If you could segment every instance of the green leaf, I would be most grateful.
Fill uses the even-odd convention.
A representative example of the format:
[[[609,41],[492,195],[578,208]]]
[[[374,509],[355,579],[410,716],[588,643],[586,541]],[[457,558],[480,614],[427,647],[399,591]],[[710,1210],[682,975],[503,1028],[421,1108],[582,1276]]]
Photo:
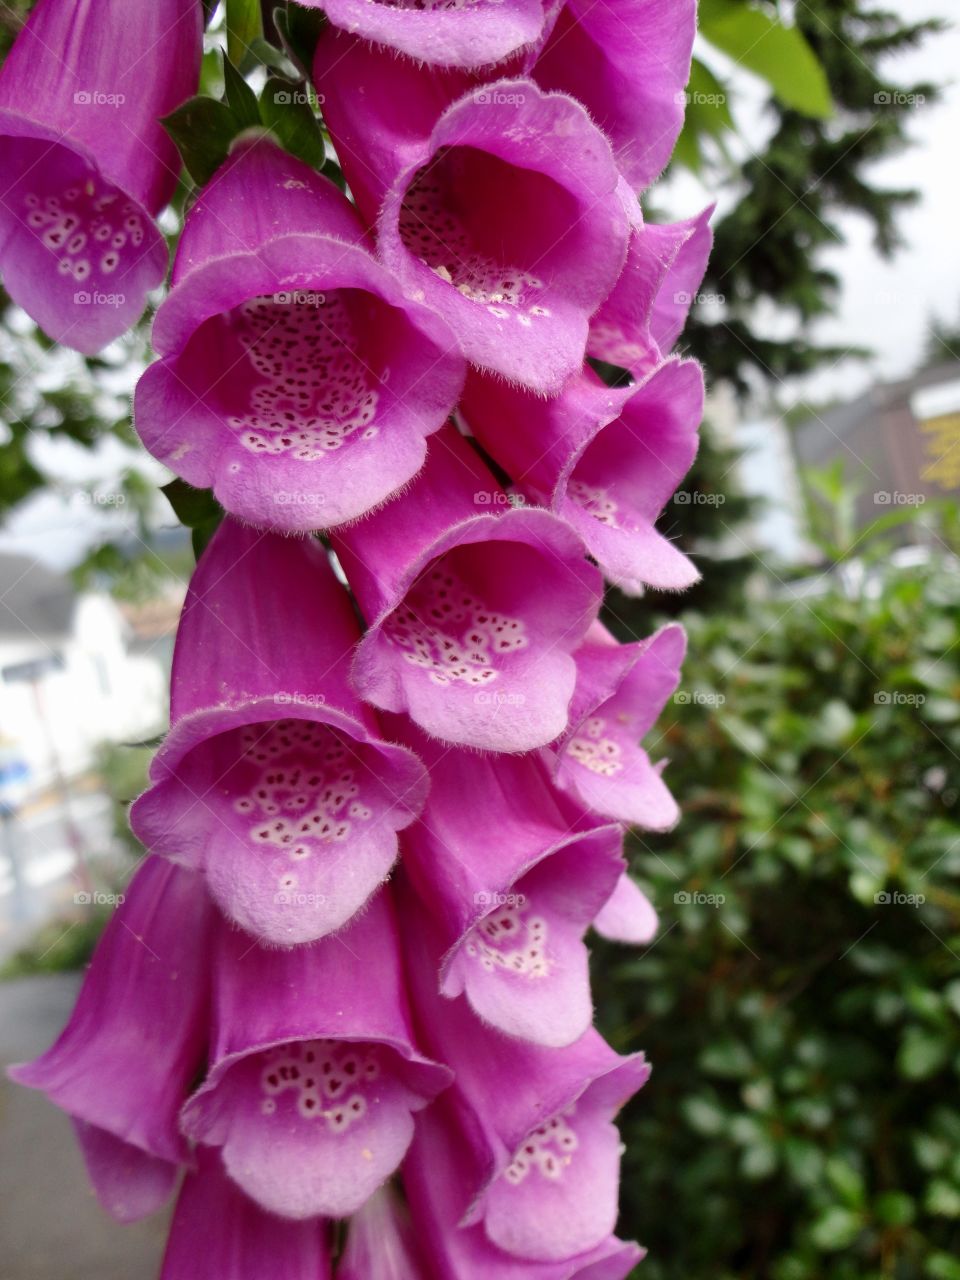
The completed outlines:
[[[259,127],[262,123],[256,96],[241,74],[231,62],[224,58],[225,99],[236,122],[237,132],[247,128]]]
[[[865,1189],[862,1176],[853,1166],[839,1157],[832,1157],[826,1164],[826,1173],[830,1183],[840,1197],[849,1208],[858,1208],[863,1205],[865,1197]]]
[[[285,53],[300,69],[305,78],[309,78],[312,70],[313,58],[319,36],[326,22],[326,16],[320,9],[306,8],[294,2],[273,9],[273,21]]]
[[[740,1042],[730,1039],[719,1039],[712,1044],[706,1047],[700,1056],[700,1068],[708,1074],[726,1078],[736,1079],[748,1076],[753,1071],[753,1060],[747,1048]]]
[[[898,1227],[906,1226],[913,1222],[916,1212],[914,1202],[910,1196],[900,1191],[889,1191],[878,1196],[873,1207],[874,1213],[878,1220],[886,1225]]]
[[[735,128],[729,106],[729,97],[725,87],[707,66],[694,58],[686,91],[686,107],[683,127],[673,154],[673,160],[695,172],[699,171],[701,160],[701,140],[708,137],[714,140],[725,154],[721,135]]]
[[[189,528],[196,528],[212,520],[221,518],[223,513],[211,490],[205,490],[194,488],[178,477],[161,488],[179,521]]]
[[[859,1214],[850,1210],[835,1206],[825,1211],[816,1221],[811,1229],[811,1239],[817,1248],[825,1252],[837,1251],[849,1247],[859,1234],[862,1228],[862,1220]]]
[[[951,1183],[944,1179],[936,1178],[929,1184],[925,1200],[925,1207],[927,1212],[933,1215],[951,1218],[960,1218],[960,1191]]]
[[[227,104],[205,96],[199,96],[188,100],[167,117],[161,119],[161,123],[175,143],[191,178],[201,187],[207,182],[227,157],[230,145],[238,131],[236,119]]]
[[[830,92],[825,72],[802,33],[796,27],[787,27],[766,13],[726,0],[703,0],[700,6],[700,31],[708,41],[740,65],[767,81],[776,97],[782,104],[810,117],[827,119],[833,110]]]
[[[285,54],[262,37],[257,37],[250,44],[250,53],[258,62],[279,72],[288,79],[295,80],[300,80],[300,71]]]
[[[321,169],[325,161],[325,149],[322,130],[310,104],[310,91],[306,85],[294,85],[279,77],[272,77],[267,80],[260,98],[260,114],[263,122],[275,135],[286,150],[315,169]]]
[[[926,1275],[932,1280],[960,1280],[960,1260],[949,1254],[940,1252],[931,1255],[928,1259],[926,1265]]]
[[[199,560],[220,523],[225,513],[221,512],[216,518],[194,527],[191,532],[191,542],[194,553],[195,559]]]
[[[945,1037],[925,1028],[912,1026],[907,1028],[901,1043],[897,1058],[897,1065],[901,1075],[913,1080],[928,1079],[944,1066],[950,1055],[950,1043]]]
[[[226,0],[227,55],[233,66],[239,68],[249,59],[254,41],[263,36],[263,32],[260,0]]]

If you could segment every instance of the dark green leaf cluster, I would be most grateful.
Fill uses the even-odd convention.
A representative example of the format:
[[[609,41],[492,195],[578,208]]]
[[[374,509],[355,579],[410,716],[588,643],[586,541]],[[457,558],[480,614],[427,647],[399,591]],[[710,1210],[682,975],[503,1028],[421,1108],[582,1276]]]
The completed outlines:
[[[672,759],[666,778],[682,801],[683,819],[673,834],[635,837],[633,866],[661,912],[661,938],[640,958],[608,946],[593,957],[598,1003],[606,1032],[619,1047],[644,1046],[654,1065],[652,1081],[625,1115],[624,1230],[650,1246],[641,1274],[653,1280],[956,1280],[960,1275],[960,581],[954,562],[876,580],[858,600],[833,589],[813,600],[777,599],[737,612],[687,618],[691,650],[680,689],[660,720],[651,754]]]

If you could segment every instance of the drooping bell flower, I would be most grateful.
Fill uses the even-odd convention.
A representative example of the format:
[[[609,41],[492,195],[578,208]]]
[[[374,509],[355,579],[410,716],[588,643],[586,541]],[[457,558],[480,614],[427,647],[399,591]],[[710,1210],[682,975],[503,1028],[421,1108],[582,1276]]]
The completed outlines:
[[[403,496],[334,536],[334,546],[369,626],[356,654],[352,675],[359,694],[380,709],[405,712],[427,733],[450,743],[500,751],[527,751],[550,742],[563,732],[575,680],[573,653],[598,611],[601,577],[584,559],[582,545],[567,525],[546,511],[513,506],[467,441],[450,426],[432,437],[425,467]]]
[[[403,1178],[418,1233],[429,1256],[434,1280],[624,1280],[646,1253],[635,1244],[621,1241],[611,1236],[586,1251],[557,1262],[535,1262],[509,1254],[492,1242],[482,1224],[463,1226],[460,1221],[475,1179],[470,1146],[454,1109],[445,1098],[440,1098],[430,1109],[418,1116],[415,1136],[403,1168]]]
[[[326,1224],[318,1220],[291,1222],[265,1212],[256,1202],[250,1200],[224,1172],[218,1154],[201,1147],[196,1152],[197,1171],[188,1174],[180,1190],[159,1280],[266,1280],[330,1280],[331,1272]]]
[[[630,228],[639,219],[639,206],[620,177],[607,140],[580,104],[562,94],[545,94],[529,80],[502,80],[468,91],[441,115],[428,139],[414,150],[386,196],[377,226],[380,254],[410,296],[421,298],[450,324],[466,357],[476,365],[545,394],[552,394],[582,365],[589,318],[612,289],[625,261]],[[368,128],[377,130],[379,120],[372,112]]]
[[[677,624],[667,625],[645,640],[619,645],[600,623],[595,625],[576,655],[578,674],[568,729],[552,753],[554,782],[594,814],[651,830],[665,831],[677,823],[680,811],[640,742],[652,728],[678,683],[686,646],[685,631]]]
[[[312,945],[282,950],[265,948],[224,924],[217,933],[213,975],[213,1028],[209,1075],[184,1108],[180,1123],[193,1141],[218,1148],[228,1176],[263,1208],[284,1218],[341,1217],[355,1213],[400,1164],[413,1134],[413,1116],[450,1082],[451,1072],[421,1055],[414,1045],[398,953],[397,927],[388,890],[382,889],[343,931]]]
[[[72,1118],[91,1182],[103,1207],[120,1221],[132,1221],[155,1211],[173,1191],[179,1164],[189,1162],[189,1151],[178,1130],[177,1115],[203,1060],[207,1038],[209,995],[209,937],[214,914],[200,877],[157,858],[148,858],[138,869],[96,949],[67,1026],[53,1046],[34,1061],[9,1069],[16,1082],[42,1091]]]
[[[607,299],[591,320],[587,348],[591,356],[629,370],[635,379],[643,377],[667,356],[680,335],[703,278],[712,245],[712,232],[708,223],[715,206],[709,205],[693,218],[672,224],[645,224],[633,232],[625,268]]]
[[[167,246],[153,219],[172,196],[180,166],[176,149],[158,121],[196,91],[202,48],[202,17],[198,0],[84,0],[39,0],[0,69],[0,170],[3,174],[3,194],[0,198],[0,272],[8,292],[53,340],[90,355],[124,333],[143,313],[147,292],[162,283],[167,263]]]
[[[566,92],[582,102],[596,123],[611,138],[618,167],[636,191],[646,187],[660,174],[670,157],[682,125],[696,23],[696,0],[622,0],[617,5],[597,4],[589,0],[566,0],[532,69],[533,78],[546,89]]]
[[[655,527],[657,518],[694,460],[703,408],[703,375],[697,362],[671,358],[637,384],[609,389],[589,370],[570,379],[558,396],[548,400],[506,385],[490,376],[470,373],[462,402],[463,415],[475,436],[522,490],[541,500],[575,528],[609,580],[629,594],[641,594],[645,586],[671,590],[689,587],[699,576],[693,564]]]
[[[301,0],[308,7],[322,8],[334,26],[405,55],[417,62],[444,67],[481,67],[496,64],[537,40],[545,26],[544,0],[372,0]]]
[[[647,1080],[650,1070],[641,1053],[621,1058],[592,1028],[567,1048],[546,1048],[506,1036],[481,1022],[463,1000],[446,1001],[435,991],[439,948],[427,921],[419,929],[405,928],[404,941],[413,998],[427,1049],[451,1067],[456,1078],[447,1095],[461,1116],[473,1173],[460,1188],[462,1199],[457,1217],[466,1225],[482,1223],[487,1240],[509,1254],[538,1261],[564,1261],[599,1245],[611,1236],[616,1225],[621,1141],[613,1119],[621,1107]],[[409,920],[408,897],[400,896],[401,910]]]
[[[478,77],[460,69],[430,67],[396,55],[390,48],[369,42],[329,24],[321,30],[314,53],[313,80],[323,100],[323,114],[338,160],[353,197],[367,224],[373,226],[388,190],[401,173],[421,163],[422,150],[443,111],[469,89],[479,87]],[[379,7],[378,0],[372,0],[372,7]]]
[[[336,1271],[337,1280],[428,1280],[421,1261],[421,1244],[414,1232],[409,1215],[388,1183],[374,1193],[350,1220],[345,1246]]]
[[[157,314],[152,341],[161,358],[140,378],[134,404],[135,425],[146,447],[192,486],[211,488],[227,510],[253,524],[290,531],[334,526],[363,514],[410,480],[423,464],[426,436],[442,424],[459,396],[464,365],[443,322],[409,298],[367,249],[357,212],[332,183],[264,138],[240,145],[212,179],[188,215],[174,265],[173,288]]]
[[[397,832],[419,812],[428,786],[425,772],[412,752],[381,740],[372,712],[357,700],[348,683],[348,669],[358,630],[349,599],[335,578],[325,551],[315,542],[259,532],[227,519],[218,529],[194,573],[178,632],[172,673],[171,730],[151,766],[152,787],[131,806],[131,824],[139,839],[153,851],[202,871],[211,892],[225,913],[250,933],[284,946],[312,940],[343,926],[387,876],[397,854]]]
[[[442,745],[408,728],[405,739],[429,768],[432,789],[421,818],[407,830],[402,843],[403,865],[421,900],[420,909],[434,916],[442,953],[438,979],[441,992],[450,998],[464,995],[477,1015],[509,1035],[551,1046],[569,1045],[588,1029],[593,1015],[584,933],[612,893],[624,865],[621,857],[622,833],[616,826],[585,825],[583,830],[572,829],[569,815],[561,811],[542,762],[535,756],[482,755]],[[496,839],[490,839],[491,815],[495,815]]]

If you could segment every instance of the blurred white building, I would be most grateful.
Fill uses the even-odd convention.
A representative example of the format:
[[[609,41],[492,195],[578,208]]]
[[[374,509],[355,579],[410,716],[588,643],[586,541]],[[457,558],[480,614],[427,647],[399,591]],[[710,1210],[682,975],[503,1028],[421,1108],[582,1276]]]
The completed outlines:
[[[0,554],[0,802],[17,805],[56,782],[59,774],[70,779],[92,766],[99,743],[140,740],[157,732],[165,723],[168,655],[161,643],[154,652],[140,640],[135,627],[109,595],[75,592],[70,579],[24,555]]]

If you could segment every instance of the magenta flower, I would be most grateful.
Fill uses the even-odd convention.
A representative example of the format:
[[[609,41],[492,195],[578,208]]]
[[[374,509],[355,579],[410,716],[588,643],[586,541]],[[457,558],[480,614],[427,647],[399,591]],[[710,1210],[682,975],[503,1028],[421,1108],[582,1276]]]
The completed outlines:
[[[626,0],[616,5],[593,3],[589,0],[565,0],[531,74],[544,88],[568,93],[581,101],[612,142],[618,166],[635,190],[646,188],[667,164],[682,126],[696,23],[696,0]]]
[[[568,1046],[588,1029],[593,1013],[584,933],[613,892],[624,865],[621,856],[622,835],[618,827],[590,825],[573,830],[569,814],[561,811],[541,763],[535,756],[479,756],[412,735],[406,739],[428,766],[432,790],[421,818],[403,837],[403,865],[420,898],[420,909],[432,915],[442,955],[439,970],[440,991],[449,998],[464,994],[475,1014],[507,1034],[547,1046]],[[496,840],[490,841],[491,814],[496,814]]]
[[[400,1164],[413,1134],[413,1113],[425,1106],[452,1078],[448,1069],[423,1057],[414,1046],[398,951],[397,927],[388,891],[383,891],[339,934],[308,947],[271,951],[223,925],[218,931],[213,977],[213,1032],[208,1076],[181,1113],[183,1130],[194,1141],[219,1148],[225,1170],[243,1191],[268,1211],[286,1218],[340,1217],[355,1213]]]
[[[196,90],[201,56],[201,10],[197,0],[159,0],[131,5],[123,0],[39,0],[0,70],[0,168],[4,175],[0,212],[0,268],[6,289],[51,338],[86,354],[93,353],[125,332],[142,314],[147,292],[162,283],[167,264],[167,245],[152,220],[172,196],[180,166],[176,150],[158,121]]]
[[[422,150],[442,113],[468,90],[483,85],[477,75],[462,70],[424,66],[403,57],[398,58],[390,48],[368,42],[328,24],[321,30],[314,53],[313,79],[323,98],[323,115],[349,188],[366,223],[372,227],[388,191],[401,173],[421,164]]]
[[[251,933],[283,946],[312,940],[343,926],[387,876],[397,854],[397,830],[407,825],[421,809],[427,786],[425,771],[411,751],[381,741],[371,712],[360,704],[348,685],[347,671],[358,631],[348,598],[336,580],[319,544],[256,532],[227,519],[215,535],[194,576],[177,636],[172,682],[171,731],[151,766],[152,787],[131,807],[131,826],[149,849],[202,871],[212,894],[226,914]]]
[[[624,1242],[610,1236],[586,1251],[560,1261],[530,1261],[508,1253],[491,1241],[482,1224],[462,1226],[460,1219],[470,1192],[472,1169],[468,1143],[452,1107],[444,1097],[418,1118],[415,1137],[403,1169],[404,1186],[414,1214],[414,1223],[428,1253],[436,1280],[624,1280],[646,1253],[635,1244]],[[539,1168],[534,1176],[544,1176]]]
[[[352,677],[361,696],[383,710],[404,711],[427,733],[451,743],[501,751],[525,751],[547,744],[564,731],[577,670],[572,655],[599,608],[600,577],[583,557],[583,548],[568,526],[544,510],[513,507],[470,445],[450,427],[433,437],[425,467],[405,495],[337,535],[333,543],[370,628],[357,648]]]
[[[708,223],[714,208],[712,204],[693,218],[673,224],[647,224],[633,232],[626,264],[615,287],[591,321],[587,347],[590,355],[629,370],[636,379],[645,376],[663,360],[679,337],[702,280],[712,244],[712,232]]]
[[[142,864],[97,947],[71,1018],[55,1044],[33,1062],[13,1067],[8,1074],[19,1083],[42,1091],[72,1118],[91,1182],[103,1207],[123,1222],[154,1212],[173,1191],[178,1165],[190,1159],[176,1117],[205,1054],[208,1014],[208,935],[213,915],[200,877],[151,857]]]
[[[280,1280],[331,1280],[330,1258],[325,1225],[318,1221],[288,1221],[266,1212],[248,1198],[224,1172],[218,1155],[200,1146],[196,1153],[197,1171],[186,1176],[179,1195],[159,1280],[263,1280],[270,1276]]]
[[[337,1268],[337,1280],[421,1280],[426,1275],[420,1261],[421,1251],[407,1214],[388,1184],[375,1192],[351,1219],[344,1249]]]
[[[458,400],[464,368],[445,326],[429,311],[406,298],[364,246],[362,224],[350,204],[332,183],[265,140],[241,146],[210,182],[188,216],[175,261],[172,291],[158,312],[152,341],[162,358],[140,379],[135,401],[135,425],[147,449],[192,485],[211,488],[227,510],[252,523],[284,531],[336,526],[361,515],[409,481],[423,464],[426,436],[440,426]]]
[[[389,47],[419,62],[445,67],[481,67],[499,62],[537,39],[543,30],[545,17],[543,0],[374,0],[301,0],[309,7],[322,8],[333,25],[377,44]]]
[[[470,91],[443,112],[429,137],[403,157],[406,164],[386,196],[378,223],[379,252],[410,296],[421,298],[448,322],[469,361],[542,393],[553,394],[582,365],[589,317],[607,296],[624,266],[630,228],[640,215],[638,205],[621,180],[608,143],[581,105],[563,94],[545,94],[529,80],[501,80]],[[375,102],[366,126],[372,139],[381,126]]]
[[[566,519],[581,537],[609,580],[629,594],[641,594],[645,586],[678,590],[692,584],[699,576],[691,562],[655,526],[657,518],[695,458],[703,401],[703,376],[697,363],[671,358],[638,384],[610,389],[588,371],[569,380],[559,395],[548,401],[484,375],[470,374],[461,409],[473,433],[520,487]]]
[[[438,953],[434,940],[423,928],[404,934],[410,980],[428,1049],[451,1067],[456,1077],[448,1095],[463,1128],[462,1152],[466,1176],[458,1179],[460,1196],[458,1218],[466,1227],[481,1222],[488,1240],[506,1253],[535,1261],[558,1262],[597,1247],[611,1236],[616,1225],[621,1142],[613,1120],[622,1105],[646,1082],[650,1070],[641,1053],[621,1058],[591,1029],[566,1048],[547,1048],[506,1037],[478,1020],[464,1000],[445,1001],[437,994],[435,976]]]
[[[601,625],[595,625],[576,656],[578,673],[568,729],[555,750],[553,773],[557,785],[595,814],[652,830],[667,830],[677,822],[680,814],[656,767],[639,742],[650,731],[678,683],[687,641],[682,627],[671,623],[644,641],[620,645]]]

